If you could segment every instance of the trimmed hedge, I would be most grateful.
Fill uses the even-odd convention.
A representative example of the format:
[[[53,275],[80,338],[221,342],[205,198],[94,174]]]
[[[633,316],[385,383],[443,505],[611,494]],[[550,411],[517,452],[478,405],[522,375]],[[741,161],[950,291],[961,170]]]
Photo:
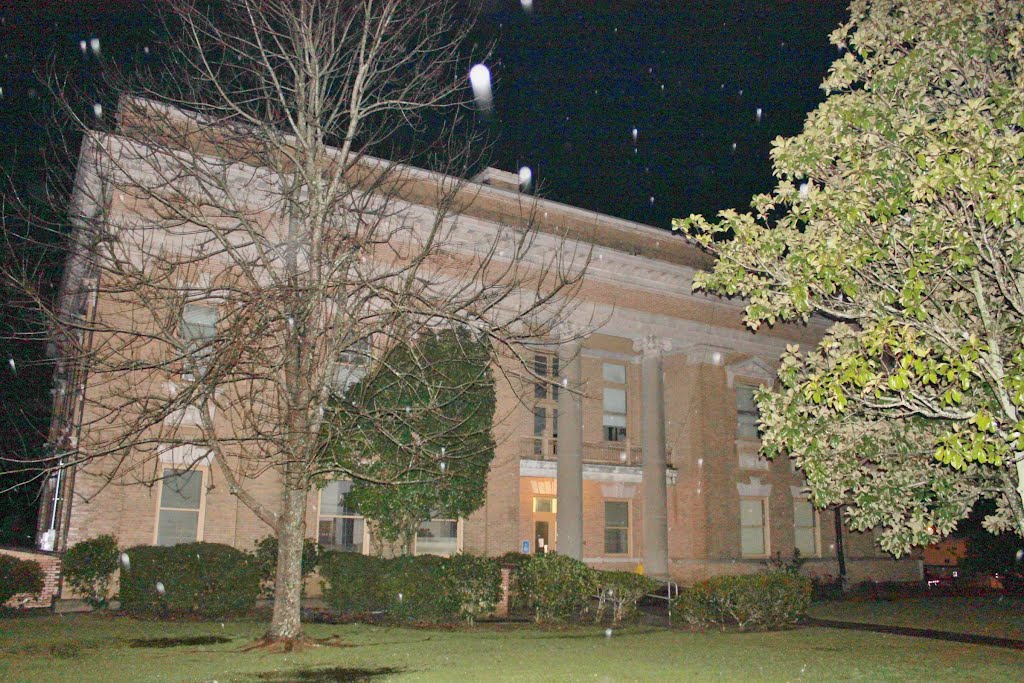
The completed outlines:
[[[776,571],[749,575],[715,577],[682,591],[672,606],[673,617],[704,628],[710,625],[734,625],[743,630],[760,630],[775,629],[794,623],[803,615],[810,603],[813,582],[810,578],[783,571]]]
[[[387,616],[389,620],[401,622],[423,622],[434,623],[455,621],[458,617],[458,608],[455,601],[446,589],[443,570],[444,558],[431,555],[417,556],[400,556],[386,560],[382,566],[381,585],[383,595],[387,603]]]
[[[380,612],[389,620],[399,622],[447,623],[462,619],[472,623],[477,619],[493,612],[500,597],[500,565],[496,560],[463,554],[447,558],[432,556],[405,556],[383,559],[352,553],[331,552],[323,555],[320,567],[324,598],[330,606],[343,614],[358,616]]]
[[[23,560],[7,555],[0,554],[0,607],[14,596],[21,593],[38,594],[42,591],[44,584],[43,572],[39,563],[32,560]]]
[[[625,619],[630,618],[636,613],[638,601],[643,597],[657,590],[659,584],[649,577],[632,572],[616,571],[597,571],[598,603],[594,620],[600,622],[610,611],[612,623],[617,624]]]
[[[253,556],[226,545],[200,542],[167,547],[155,546],[139,546],[126,550],[130,560],[130,570],[122,571],[120,597],[122,610],[138,615],[191,614],[212,617],[244,613],[252,609],[259,592],[259,571]]]
[[[278,545],[277,538],[273,536],[267,536],[256,543],[254,558],[260,578],[261,590],[261,597],[272,598],[274,594],[274,584],[276,576],[278,553]],[[315,540],[304,539],[302,558],[302,576],[304,580],[317,568],[320,560],[320,549]],[[305,581],[303,581],[303,591],[305,586]]]
[[[379,558],[351,552],[324,552],[320,558],[319,569],[324,599],[332,608],[345,615],[363,615],[384,610],[388,605],[381,583],[381,577],[384,561]]]
[[[461,618],[471,624],[480,618],[493,614],[501,597],[501,563],[496,559],[461,553],[446,559],[441,568],[445,592],[449,595]]]
[[[523,564],[518,573],[517,588],[520,597],[533,609],[535,621],[539,623],[560,623],[576,619],[588,609],[591,597],[595,594],[598,584],[597,572],[578,560],[556,553],[536,554]]]
[[[111,535],[103,535],[77,543],[66,551],[62,559],[62,570],[64,578],[75,592],[83,597],[88,604],[95,609],[101,609],[107,607],[111,581],[118,566],[119,551],[116,538]]]

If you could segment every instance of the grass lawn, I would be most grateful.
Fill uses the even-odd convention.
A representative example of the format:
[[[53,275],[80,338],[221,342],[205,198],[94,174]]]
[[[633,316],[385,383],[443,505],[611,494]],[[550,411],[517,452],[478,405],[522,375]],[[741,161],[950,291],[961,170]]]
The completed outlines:
[[[288,654],[242,651],[264,628],[255,622],[169,623],[90,615],[46,615],[0,620],[0,680],[9,681],[297,681],[690,681],[826,681],[1024,680],[1024,652],[879,634],[811,628],[772,633],[693,633],[644,627],[625,628],[607,639],[600,628],[586,627],[564,630],[484,626],[471,630],[425,630],[352,625],[309,625],[308,634],[319,639],[337,635],[343,645],[312,648]],[[228,642],[162,647],[156,641],[133,647],[132,640],[208,637],[225,637]],[[374,676],[358,678],[356,669]]]
[[[982,597],[943,597],[908,599],[892,601],[842,602],[829,602],[812,605],[808,615],[819,618],[920,628],[1012,638],[1024,640],[1024,596],[986,596]]]

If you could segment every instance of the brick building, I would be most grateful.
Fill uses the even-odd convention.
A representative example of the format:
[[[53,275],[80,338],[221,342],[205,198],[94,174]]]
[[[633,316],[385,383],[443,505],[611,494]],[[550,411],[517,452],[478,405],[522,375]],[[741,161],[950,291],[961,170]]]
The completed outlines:
[[[493,555],[550,550],[571,554],[596,567],[644,571],[687,583],[717,574],[757,571],[772,554],[788,559],[798,549],[810,573],[838,576],[833,515],[810,506],[800,476],[786,460],[771,462],[759,457],[753,390],[773,382],[775,363],[787,344],[814,344],[825,325],[781,326],[751,334],[741,321],[743,302],[692,292],[693,273],[710,265],[709,257],[685,240],[658,229],[541,199],[529,207],[538,227],[538,245],[564,237],[593,251],[580,294],[579,325],[587,334],[576,344],[530,351],[535,375],[562,380],[579,391],[558,391],[558,382],[538,382],[525,392],[499,381],[495,429],[497,448],[488,479],[486,505],[466,519],[427,521],[417,537],[416,552],[444,554],[460,551]],[[124,546],[204,540],[249,549],[270,531],[219,479],[208,454],[189,445],[162,451],[152,486],[125,470],[114,479],[74,467],[51,477],[43,502],[39,533],[41,548],[60,551],[84,539],[109,532]],[[309,536],[330,548],[370,552],[370,543],[362,518],[343,504],[348,484],[340,480],[311,495],[306,519]],[[523,214],[517,176],[488,168],[471,185],[473,200],[459,214],[468,231],[486,232]],[[61,363],[51,442],[71,451],[89,443],[82,416],[85,392],[97,391],[72,363]],[[849,580],[918,578],[917,562],[893,560],[877,549],[870,533],[844,533]],[[74,316],[117,315],[95,286],[80,254],[70,259],[62,286],[63,308]],[[130,215],[139,208],[115,192],[104,209],[107,215]],[[253,493],[266,504],[274,505],[273,470],[257,481]],[[198,309],[185,310],[183,326],[196,331],[216,323]],[[435,209],[412,191],[409,210],[427,215]],[[427,182],[432,174],[409,168],[410,177]],[[90,173],[85,160],[79,166],[79,182]]]

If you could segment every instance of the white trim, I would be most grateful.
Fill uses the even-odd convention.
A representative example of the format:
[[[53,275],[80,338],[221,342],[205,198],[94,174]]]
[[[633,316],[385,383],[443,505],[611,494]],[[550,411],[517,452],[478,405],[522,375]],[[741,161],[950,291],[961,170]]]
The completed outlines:
[[[728,364],[726,367],[727,383],[730,388],[734,387],[736,378],[749,381],[740,383],[773,387],[776,377],[776,372],[772,365],[758,357],[751,357],[744,360]]]
[[[642,563],[642,558],[638,557],[626,557],[619,555],[610,555],[608,556],[584,557],[582,561],[585,563],[602,564],[638,564]]]
[[[188,444],[176,446],[159,446],[159,463],[171,465],[175,468],[188,469],[198,467],[211,467],[214,456],[211,450],[195,445]]]
[[[582,357],[595,359],[599,359],[605,361],[613,361],[626,364],[637,364],[641,357],[637,354],[632,354],[584,347],[581,352]]]
[[[772,484],[762,484],[760,477],[750,477],[750,483],[745,484],[737,482],[736,487],[741,498],[770,498],[772,488]]]
[[[612,483],[631,483],[638,484],[642,482],[642,467],[620,466],[583,463],[583,480]],[[520,476],[557,479],[557,461],[527,459],[523,457],[520,461]],[[667,484],[676,485],[678,474],[674,468],[666,467],[666,476]]]
[[[743,439],[735,439],[735,445],[738,456],[739,465],[741,470],[768,471],[770,467],[770,463],[768,459],[761,456],[759,451],[761,444],[760,440]]]
[[[637,490],[637,486],[628,486],[621,482],[613,482],[615,483],[602,484],[601,488],[602,492],[602,497],[606,499],[615,499],[626,500],[635,498]]]

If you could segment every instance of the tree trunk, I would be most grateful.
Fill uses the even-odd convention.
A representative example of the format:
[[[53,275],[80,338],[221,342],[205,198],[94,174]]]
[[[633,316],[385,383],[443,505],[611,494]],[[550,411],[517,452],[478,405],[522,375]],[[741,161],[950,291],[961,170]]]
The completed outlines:
[[[274,593],[274,600],[272,620],[267,636],[268,640],[293,640],[301,636],[302,555],[305,533],[306,490],[291,487],[285,482],[282,510],[278,530],[278,554]]]

